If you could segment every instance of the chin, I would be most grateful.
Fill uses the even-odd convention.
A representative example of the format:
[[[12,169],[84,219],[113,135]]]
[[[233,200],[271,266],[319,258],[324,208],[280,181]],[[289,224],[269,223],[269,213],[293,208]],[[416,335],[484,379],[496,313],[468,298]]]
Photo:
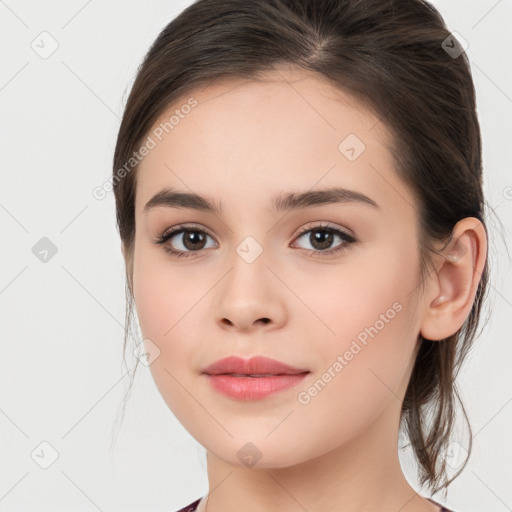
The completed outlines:
[[[210,440],[205,443],[201,443],[206,450],[229,465],[239,468],[256,469],[284,468],[300,464],[308,459],[308,454],[297,451],[294,446],[289,446],[283,445],[282,441],[271,442],[270,440],[259,440],[245,435],[243,440],[232,439],[226,440],[221,445]]]

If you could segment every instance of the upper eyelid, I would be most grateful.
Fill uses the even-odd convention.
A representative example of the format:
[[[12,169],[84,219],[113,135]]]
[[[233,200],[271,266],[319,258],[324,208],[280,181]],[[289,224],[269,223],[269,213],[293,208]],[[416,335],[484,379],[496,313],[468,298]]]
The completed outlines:
[[[355,239],[355,236],[350,233],[347,229],[336,226],[326,221],[310,221],[298,230],[294,235],[293,241],[310,231],[325,229],[330,229],[341,233],[348,237]],[[185,233],[189,231],[198,231],[203,232],[215,240],[215,236],[210,233],[208,229],[200,225],[194,224],[179,224],[164,231],[160,238],[171,238],[176,235]]]
[[[297,232],[295,236],[299,236],[310,230],[314,230],[329,229],[342,232],[348,236],[352,236],[348,229],[337,226],[325,221],[313,221],[308,223]]]

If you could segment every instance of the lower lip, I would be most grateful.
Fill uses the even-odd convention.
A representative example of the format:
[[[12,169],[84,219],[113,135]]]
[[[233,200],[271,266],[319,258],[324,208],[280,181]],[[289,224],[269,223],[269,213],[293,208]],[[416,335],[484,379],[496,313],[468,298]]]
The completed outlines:
[[[288,375],[279,375],[268,377],[245,377],[233,376],[228,374],[206,375],[211,386],[216,390],[230,397],[248,401],[261,399],[267,396],[293,387],[302,382],[309,372],[300,374]]]

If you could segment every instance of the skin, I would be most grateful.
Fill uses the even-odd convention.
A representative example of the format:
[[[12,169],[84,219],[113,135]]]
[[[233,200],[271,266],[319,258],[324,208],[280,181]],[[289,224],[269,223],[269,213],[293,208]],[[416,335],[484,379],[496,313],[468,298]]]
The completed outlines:
[[[192,92],[168,109],[155,126],[193,96],[199,103],[142,161],[137,171],[136,232],[132,265],[133,291],[137,313],[147,349],[161,351],[149,367],[161,394],[178,420],[206,450],[210,494],[202,499],[198,511],[336,511],[431,512],[439,509],[414,491],[401,470],[397,449],[400,409],[419,346],[419,334],[436,341],[457,332],[470,312],[486,256],[485,230],[477,218],[464,218],[454,227],[455,242],[438,258],[423,293],[419,293],[418,212],[413,194],[396,175],[387,128],[365,107],[312,73],[290,69],[267,73],[263,81],[226,79]],[[244,357],[265,355],[311,372],[301,385],[253,402],[243,402],[223,396],[211,388],[201,370],[209,364],[232,353]],[[339,185],[366,194],[379,205],[379,209],[357,203],[319,205],[295,211],[270,213],[270,198],[281,192],[315,190]],[[173,225],[196,223],[208,233],[204,247],[188,258],[171,256],[153,240]],[[157,207],[144,213],[144,204],[165,186],[204,195],[223,205],[221,215],[184,208]],[[298,402],[299,392],[308,390],[351,346],[352,340],[391,310],[395,313],[346,365],[306,404]],[[327,249],[346,244],[340,252],[326,256],[307,234],[298,236],[302,228],[314,228],[322,222],[353,235],[357,241],[349,245],[336,235]],[[352,162],[337,147],[348,134],[355,134],[367,148]],[[246,236],[252,236],[264,252],[250,264],[235,251]],[[255,466],[247,467],[236,453],[250,441],[262,456]],[[175,249],[193,252],[180,233],[166,243]]]

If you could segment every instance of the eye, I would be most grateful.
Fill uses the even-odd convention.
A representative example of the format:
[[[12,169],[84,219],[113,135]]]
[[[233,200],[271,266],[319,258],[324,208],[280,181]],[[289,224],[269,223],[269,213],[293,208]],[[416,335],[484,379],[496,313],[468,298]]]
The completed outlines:
[[[313,246],[313,250],[308,250],[309,254],[316,256],[319,255],[330,255],[338,252],[347,249],[350,244],[357,242],[355,238],[341,230],[329,225],[321,224],[313,227],[309,227],[302,230],[297,239],[300,239],[309,233],[309,237],[307,237],[307,241]],[[336,237],[337,237],[344,242],[333,248],[329,248]]]
[[[193,255],[192,253],[201,251],[203,249],[208,248],[205,244],[206,238],[211,236],[206,231],[198,227],[192,226],[185,228],[182,226],[176,226],[166,231],[153,242],[163,246],[165,251],[176,257],[188,257]],[[169,243],[174,237],[178,240],[178,249],[173,248],[171,243]]]
[[[210,247],[206,245],[207,237],[212,238],[206,231],[198,226],[190,226],[185,227],[180,225],[167,230],[154,241],[155,244],[163,246],[166,252],[175,257],[192,257],[194,253]],[[309,226],[301,231],[296,240],[304,237],[309,233],[308,241],[314,248],[305,250],[310,254],[316,256],[330,255],[346,249],[351,244],[357,241],[355,238],[341,230],[332,226],[324,224],[313,226]],[[330,247],[337,236],[343,242],[331,249]],[[178,248],[175,248],[170,242],[176,237]]]

